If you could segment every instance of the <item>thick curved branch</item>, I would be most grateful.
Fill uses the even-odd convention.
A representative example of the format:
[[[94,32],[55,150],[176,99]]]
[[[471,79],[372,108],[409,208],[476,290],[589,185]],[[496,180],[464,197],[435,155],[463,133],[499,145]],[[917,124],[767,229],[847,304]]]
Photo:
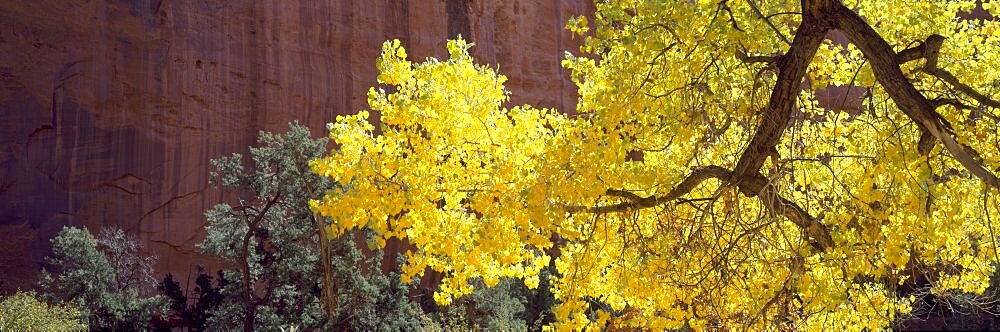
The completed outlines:
[[[742,153],[733,171],[730,182],[737,183],[747,174],[754,174],[758,172],[767,157],[777,144],[790,121],[792,113],[797,107],[796,100],[802,87],[802,82],[808,66],[829,29],[820,24],[810,12],[803,12],[803,21],[797,30],[789,51],[777,61],[778,77],[759,125],[747,148]],[[815,11],[817,8],[807,8]]]
[[[927,58],[929,62],[932,61],[936,63],[937,59],[937,56],[945,38],[942,36],[934,34],[928,37],[925,41],[914,47],[908,48],[901,51],[896,55],[896,60],[898,64],[902,64],[911,61],[917,60],[921,58]]]
[[[836,3],[827,17],[827,21],[843,32],[851,42],[859,48],[870,63],[876,78],[896,104],[907,116],[935,138],[942,142],[946,149],[969,171],[990,186],[1000,189],[1000,180],[970,153],[972,149],[956,141],[950,126],[943,122],[941,117],[935,110],[932,102],[920,93],[903,73],[899,66],[899,60],[904,57],[895,53],[887,42],[862,18],[856,13],[840,3]],[[921,53],[925,55],[931,55],[927,64],[930,68],[936,68],[936,50],[926,44]],[[913,52],[904,52],[909,58]]]

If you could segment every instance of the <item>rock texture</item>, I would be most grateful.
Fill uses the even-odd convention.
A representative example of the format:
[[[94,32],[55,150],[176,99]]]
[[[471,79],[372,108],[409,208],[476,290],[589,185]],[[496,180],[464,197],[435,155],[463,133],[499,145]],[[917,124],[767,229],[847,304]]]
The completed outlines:
[[[0,128],[0,255],[0,292],[29,286],[49,251],[47,242],[64,225],[85,225],[94,231],[102,225],[116,225],[137,233],[160,258],[159,271],[185,275],[194,264],[205,262],[193,250],[202,237],[203,211],[229,196],[208,186],[209,159],[234,152],[245,152],[260,130],[281,131],[291,119],[307,124],[317,136],[334,116],[364,109],[366,89],[376,84],[375,62],[382,40],[399,38],[415,59],[445,56],[445,38],[460,34],[478,45],[472,50],[481,63],[497,64],[508,78],[514,102],[571,110],[575,105],[575,90],[559,66],[563,51],[579,45],[562,27],[568,17],[594,11],[589,0],[296,0],[292,1],[236,0],[227,1],[163,0],[0,0],[0,112],[5,122]]]

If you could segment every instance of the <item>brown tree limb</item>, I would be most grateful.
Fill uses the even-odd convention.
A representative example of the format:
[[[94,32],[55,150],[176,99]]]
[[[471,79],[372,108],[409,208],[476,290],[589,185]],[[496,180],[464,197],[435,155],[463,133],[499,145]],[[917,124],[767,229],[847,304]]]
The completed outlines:
[[[747,148],[742,153],[732,173],[730,182],[737,183],[747,174],[753,174],[758,172],[770,151],[776,146],[789,123],[793,112],[797,106],[796,100],[802,87],[802,82],[807,68],[819,47],[828,29],[820,24],[813,14],[818,10],[811,1],[804,1],[803,21],[797,30],[788,52],[777,61],[778,77],[759,125]]]
[[[938,57],[945,38],[945,37],[935,34],[930,36],[923,42],[917,46],[905,49],[896,55],[897,64],[901,64],[923,58],[927,60],[921,70],[944,81],[960,92],[969,96],[977,101],[982,105],[1000,109],[1000,101],[991,98],[977,91],[969,85],[963,83],[956,77],[946,70],[938,66]]]
[[[666,194],[662,196],[657,196],[641,197],[629,191],[611,189],[605,192],[606,195],[624,198],[629,202],[592,207],[578,206],[571,206],[565,208],[569,212],[585,212],[598,214],[629,211],[630,210],[649,208],[668,202],[675,200],[687,194],[702,182],[710,178],[725,179],[729,176],[730,172],[724,168],[713,165],[697,169],[689,175],[679,184]]]
[[[333,256],[332,248],[329,243],[330,239],[325,226],[323,219],[318,213],[314,213],[312,217],[314,224],[317,229],[318,242],[321,259],[320,262],[323,266],[321,294],[324,310],[328,317],[336,317],[336,313],[338,309],[337,292],[333,279],[334,275],[331,264]]]
[[[249,248],[250,240],[254,235],[258,227],[271,207],[280,200],[281,195],[279,191],[267,202],[262,210],[251,221],[248,213],[248,208],[243,205],[241,199],[241,205],[244,217],[248,227],[247,233],[244,236],[241,249],[241,261],[242,274],[245,290],[244,288],[245,313],[243,331],[254,331],[255,314],[257,305],[254,300],[253,295],[253,281],[252,283],[249,262]]]
[[[967,110],[976,114],[994,121],[995,122],[1000,123],[1000,116],[994,115],[987,112],[983,108],[979,108],[968,105],[957,99],[953,98],[936,98],[931,101],[932,106],[936,109],[944,105],[949,105],[961,110]]]
[[[827,227],[819,220],[811,215],[804,209],[790,200],[779,195],[768,179],[759,172],[745,177],[739,184],[739,190],[746,196],[757,196],[768,210],[773,214],[785,217],[801,229],[807,235],[807,240],[813,248],[821,252],[833,247],[834,243]]]
[[[877,80],[901,110],[920,127],[942,143],[952,156],[974,175],[990,186],[1000,189],[1000,181],[995,174],[985,168],[973,155],[974,150],[956,141],[950,126],[946,124],[928,99],[920,93],[903,73],[899,66],[900,57],[894,52],[889,44],[862,18],[856,13],[837,1],[826,16],[827,22],[840,30],[859,48],[870,63]],[[922,53],[929,56],[926,67],[936,68],[936,51],[925,45],[933,45],[929,42],[924,42],[925,48]],[[934,38],[927,41],[939,39]]]
[[[770,213],[777,216],[785,217],[800,228],[807,236],[807,240],[813,248],[822,252],[833,246],[833,241],[826,226],[795,203],[779,195],[771,185],[768,179],[758,172],[747,176],[737,185],[740,192],[749,197],[758,197]],[[607,191],[605,195],[623,198],[628,201],[621,203],[591,207],[574,206],[566,207],[568,212],[583,212],[599,214],[628,211],[648,208],[674,201],[686,195],[705,180],[714,178],[725,182],[732,177],[732,172],[722,167],[713,165],[700,168],[694,171],[678,185],[665,195],[642,197],[628,191],[611,189]]]
[[[993,108],[1000,109],[1000,101],[995,100],[977,91],[969,85],[963,83],[956,77],[948,71],[942,68],[925,66],[922,70],[927,73],[940,79],[946,82],[958,91],[971,97],[981,104]]]
[[[928,37],[925,41],[914,47],[905,49],[896,54],[896,58],[897,64],[902,64],[911,61],[917,60],[921,58],[926,58],[930,61],[937,62],[937,56],[945,38],[942,36],[934,34]]]

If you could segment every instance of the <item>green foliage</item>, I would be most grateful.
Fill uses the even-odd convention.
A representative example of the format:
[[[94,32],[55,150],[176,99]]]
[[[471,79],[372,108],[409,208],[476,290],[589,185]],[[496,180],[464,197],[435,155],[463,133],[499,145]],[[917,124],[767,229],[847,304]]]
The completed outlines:
[[[206,239],[198,246],[202,251],[219,257],[237,266],[243,265],[243,239],[248,238],[247,263],[253,283],[264,287],[253,292],[254,325],[259,330],[278,330],[282,327],[295,326],[304,330],[322,328],[365,330],[411,330],[419,327],[421,312],[407,297],[408,286],[400,282],[397,274],[383,275],[379,268],[382,255],[377,253],[366,258],[348,237],[330,242],[335,256],[330,263],[321,262],[319,247],[316,222],[307,201],[335,187],[333,182],[311,172],[308,161],[324,155],[327,139],[311,139],[309,129],[293,122],[284,136],[263,132],[259,135],[259,146],[250,148],[250,165],[244,165],[243,155],[235,154],[213,160],[213,182],[237,193],[239,197],[235,204],[222,203],[207,211]],[[208,323],[209,327],[232,329],[243,322],[247,311],[242,271],[237,269],[224,271],[225,279],[237,281],[221,287],[221,305],[213,311]],[[338,315],[332,319],[325,317],[320,298],[322,264],[331,264],[337,281]],[[361,266],[375,267],[366,274]]]
[[[43,270],[40,285],[50,300],[73,303],[82,309],[83,315],[88,318],[91,328],[117,330],[138,330],[148,328],[150,319],[163,313],[167,308],[167,298],[160,296],[146,296],[153,292],[152,265],[156,258],[141,255],[141,247],[136,239],[127,235],[119,229],[103,230],[97,240],[84,228],[66,227],[52,240],[53,254],[48,260],[58,273],[54,275]]]
[[[554,318],[551,309],[556,302],[548,287],[553,268],[546,268],[541,272],[539,288],[531,289],[526,287],[522,281],[512,278],[502,279],[495,287],[487,287],[481,280],[474,283],[475,290],[469,295],[460,298],[448,306],[438,307],[430,316],[437,328],[450,331],[463,330],[510,331],[530,331],[540,330],[544,325],[552,322]]]
[[[398,270],[383,274],[380,268],[384,256],[382,251],[373,251],[367,255],[358,248],[355,240],[371,237],[370,231],[354,231],[333,242],[334,255],[332,262],[335,278],[338,282],[338,316],[333,325],[338,329],[345,329],[369,331],[423,330],[430,321],[423,317],[423,313],[418,305],[409,298],[410,286],[402,282]]]
[[[317,294],[319,257],[315,250],[316,242],[314,223],[306,203],[313,192],[332,188],[331,182],[312,175],[306,166],[309,160],[322,154],[326,144],[326,139],[310,140],[308,128],[293,123],[285,136],[262,132],[259,137],[259,147],[250,148],[250,166],[244,166],[243,156],[239,153],[211,161],[218,171],[212,173],[212,182],[234,192],[239,196],[235,204],[221,203],[207,211],[206,239],[198,246],[202,251],[219,257],[237,267],[243,266],[245,250],[249,277],[253,285],[264,285],[263,289],[251,291],[252,299],[247,299],[243,271],[239,269],[223,271],[226,279],[236,281],[221,287],[221,303],[208,320],[208,325],[213,328],[234,328],[234,324],[243,323],[248,309],[255,312],[254,327],[265,330],[277,330],[283,326],[298,326],[302,328],[318,328],[326,323]]]
[[[87,326],[81,316],[81,310],[75,306],[64,304],[50,305],[38,299],[35,293],[27,292],[18,292],[12,295],[0,299],[0,331],[18,332],[23,331],[87,331]]]
[[[530,327],[525,318],[528,289],[518,280],[508,278],[491,288],[486,287],[482,282],[475,282],[476,290],[469,295],[460,298],[451,304],[440,308],[438,312],[432,314],[433,319],[445,330],[476,330],[499,331],[526,331]]]

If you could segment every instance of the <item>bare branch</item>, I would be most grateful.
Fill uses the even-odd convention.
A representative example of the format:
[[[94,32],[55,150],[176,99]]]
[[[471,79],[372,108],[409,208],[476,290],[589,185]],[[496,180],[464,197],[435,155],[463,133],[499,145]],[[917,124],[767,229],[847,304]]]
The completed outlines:
[[[935,34],[930,36],[923,42],[920,45],[900,51],[896,56],[896,62],[900,64],[922,58],[926,59],[926,63],[921,70],[946,82],[957,90],[971,97],[983,105],[1000,109],[1000,102],[985,95],[977,91],[973,88],[963,83],[956,77],[946,70],[938,66],[938,60],[941,48],[945,39],[943,36]]]
[[[811,246],[821,252],[828,248],[833,247],[834,243],[827,227],[795,203],[779,195],[766,177],[759,173],[747,176],[739,185],[739,189],[745,196],[758,196],[770,212],[776,215],[784,216],[795,224],[807,235],[807,239]]]
[[[642,209],[656,206],[668,202],[672,201],[687,194],[705,180],[712,178],[721,179],[725,179],[729,176],[730,172],[724,168],[713,165],[697,169],[693,172],[678,185],[665,195],[659,196],[640,197],[631,192],[620,190],[608,190],[605,195],[620,197],[628,199],[630,201],[611,205],[606,205],[594,207],[574,206],[565,207],[568,212],[586,212],[598,214],[617,212],[622,212],[637,209]]]
[[[969,111],[992,120],[995,122],[1000,123],[1000,117],[997,116],[985,111],[984,109],[971,106],[964,103],[957,99],[953,98],[936,98],[930,101],[932,105],[935,109],[945,105],[949,105],[961,110],[969,110]]]
[[[770,27],[782,41],[789,45],[794,43],[786,37],[770,20],[767,15],[766,17],[752,0],[747,0],[748,5],[751,7],[752,11]]]
[[[258,227],[271,207],[281,199],[281,192],[276,192],[273,197],[269,199],[261,211],[256,215],[252,221],[249,218],[248,209],[244,208],[244,216],[248,226],[247,233],[244,235],[241,250],[242,275],[243,274],[245,310],[244,331],[253,331],[255,313],[256,311],[256,304],[253,297],[254,293],[249,261],[249,250],[250,240],[255,234]],[[243,203],[241,199],[241,207]]]
[[[927,73],[940,79],[946,82],[955,89],[971,97],[981,104],[993,108],[1000,109],[1000,102],[985,95],[977,91],[969,85],[963,83],[956,77],[945,69],[936,67],[929,67],[925,66],[922,70]]]

